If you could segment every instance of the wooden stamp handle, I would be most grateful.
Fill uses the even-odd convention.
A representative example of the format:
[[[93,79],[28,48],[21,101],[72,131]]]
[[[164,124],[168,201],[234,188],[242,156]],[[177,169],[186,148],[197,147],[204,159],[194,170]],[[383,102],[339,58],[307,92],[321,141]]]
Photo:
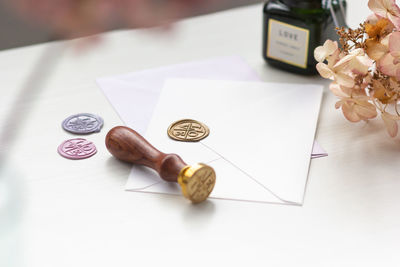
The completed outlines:
[[[106,146],[111,154],[120,160],[149,167],[157,171],[161,178],[170,182],[177,182],[179,174],[187,165],[177,154],[164,154],[155,148],[137,132],[127,127],[119,126],[110,130],[106,137]]]

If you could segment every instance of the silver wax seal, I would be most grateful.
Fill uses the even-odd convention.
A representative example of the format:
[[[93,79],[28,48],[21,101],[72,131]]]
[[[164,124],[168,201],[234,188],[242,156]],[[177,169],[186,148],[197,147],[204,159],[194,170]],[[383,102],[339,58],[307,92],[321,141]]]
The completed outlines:
[[[82,113],[74,115],[73,115],[65,119],[62,124],[63,129],[69,132],[77,134],[87,134],[96,132],[100,132],[101,129],[103,125],[103,119],[100,117],[96,115],[87,113]]]

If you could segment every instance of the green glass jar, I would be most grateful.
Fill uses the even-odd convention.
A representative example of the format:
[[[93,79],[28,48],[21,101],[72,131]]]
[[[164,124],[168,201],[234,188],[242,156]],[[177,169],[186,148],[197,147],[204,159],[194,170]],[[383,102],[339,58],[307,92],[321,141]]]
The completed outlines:
[[[313,55],[314,49],[324,43],[326,39],[338,39],[335,30],[336,26],[345,26],[345,20],[344,16],[346,5],[345,1],[338,2],[339,0],[332,1],[310,0],[268,0],[264,6],[263,33],[263,58],[272,66],[292,72],[307,75],[311,75],[316,74],[316,62]]]

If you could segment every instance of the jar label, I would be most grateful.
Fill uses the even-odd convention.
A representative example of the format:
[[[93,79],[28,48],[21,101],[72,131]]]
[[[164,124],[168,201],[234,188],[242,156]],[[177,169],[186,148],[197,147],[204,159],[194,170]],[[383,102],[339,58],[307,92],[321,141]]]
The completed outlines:
[[[306,69],[307,68],[308,54],[309,39],[310,31],[307,29],[299,27],[289,24],[273,19],[269,19],[268,26],[268,36],[267,53],[267,57],[293,65],[299,67]]]

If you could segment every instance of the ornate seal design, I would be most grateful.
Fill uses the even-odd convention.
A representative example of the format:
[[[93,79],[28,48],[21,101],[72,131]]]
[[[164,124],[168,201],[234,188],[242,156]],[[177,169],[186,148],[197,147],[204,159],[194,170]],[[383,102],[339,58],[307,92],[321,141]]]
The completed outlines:
[[[85,139],[81,138],[75,138],[77,139],[72,139],[64,141],[58,148],[58,153],[65,158],[77,160],[78,159],[83,159],[88,158],[96,154],[97,150],[94,144],[91,142]]]
[[[208,136],[210,132],[208,127],[204,124],[198,121],[189,119],[184,119],[173,123],[168,129],[168,136],[173,139],[177,141],[188,142],[197,142],[202,140]]]
[[[87,134],[100,131],[103,125],[103,119],[100,117],[96,115],[87,113],[82,113],[74,115],[73,115],[65,119],[62,124],[63,129],[69,132],[77,134]]]

